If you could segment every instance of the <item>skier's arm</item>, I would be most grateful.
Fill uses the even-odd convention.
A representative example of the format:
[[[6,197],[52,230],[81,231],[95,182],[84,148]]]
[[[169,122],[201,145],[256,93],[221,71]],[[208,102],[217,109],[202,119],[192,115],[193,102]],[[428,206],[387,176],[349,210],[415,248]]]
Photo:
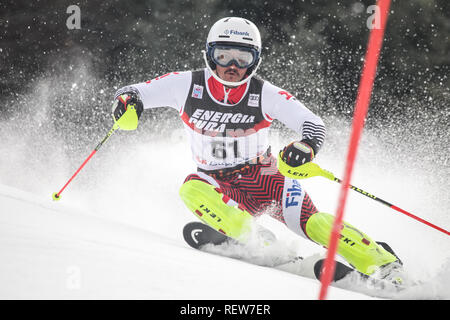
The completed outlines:
[[[190,71],[186,72],[176,72],[170,73],[145,82],[130,85],[120,88],[115,95],[115,102],[113,106],[113,116],[116,122],[124,114],[127,109],[127,104],[123,102],[123,98],[128,96],[133,97],[133,101],[137,101],[142,107],[144,109],[159,107],[171,107],[180,110],[186,99],[190,87],[192,76]],[[138,117],[141,115],[138,112]]]
[[[291,164],[298,165],[311,161],[321,148],[325,137],[325,126],[321,118],[313,113],[293,96],[286,91],[269,83],[265,82],[262,94],[262,108],[263,114],[271,120],[277,119],[289,128],[298,133],[300,138],[287,146],[282,152],[287,155],[290,154],[289,161]]]

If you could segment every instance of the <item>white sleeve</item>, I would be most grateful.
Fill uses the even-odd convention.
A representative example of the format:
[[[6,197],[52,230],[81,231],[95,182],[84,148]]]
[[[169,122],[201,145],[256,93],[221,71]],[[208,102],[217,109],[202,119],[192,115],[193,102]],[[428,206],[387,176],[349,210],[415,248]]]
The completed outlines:
[[[320,148],[325,137],[325,125],[321,118],[310,111],[307,107],[286,91],[265,81],[263,86],[261,99],[262,111],[264,115],[269,120],[277,119],[285,125],[299,134],[301,139],[316,140],[317,149]]]
[[[191,85],[192,77],[192,71],[187,71],[185,72],[175,72],[169,73],[148,81],[123,87],[116,92],[115,97],[116,97],[125,92],[133,92],[137,93],[143,103],[144,109],[159,107],[171,107],[176,109],[179,111],[183,106],[185,102]]]

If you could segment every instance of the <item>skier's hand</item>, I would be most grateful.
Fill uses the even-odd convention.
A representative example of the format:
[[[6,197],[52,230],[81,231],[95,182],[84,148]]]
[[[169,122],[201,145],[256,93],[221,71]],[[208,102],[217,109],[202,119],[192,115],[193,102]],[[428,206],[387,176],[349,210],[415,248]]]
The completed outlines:
[[[134,106],[138,119],[142,113],[143,109],[143,105],[142,102],[135,93],[129,92],[131,93],[124,93],[119,96],[114,100],[113,105],[112,111],[113,113],[113,117],[115,121],[118,121],[129,108],[130,106]]]
[[[297,167],[306,163],[312,161],[315,155],[314,149],[306,142],[302,140],[303,141],[295,141],[286,146],[282,151],[281,155],[281,159],[287,164],[292,167]]]

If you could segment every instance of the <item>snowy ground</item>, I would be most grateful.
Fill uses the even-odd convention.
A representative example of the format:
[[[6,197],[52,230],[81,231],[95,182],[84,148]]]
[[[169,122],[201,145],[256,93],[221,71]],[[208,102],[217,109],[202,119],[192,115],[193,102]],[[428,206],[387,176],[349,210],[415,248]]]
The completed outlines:
[[[131,144],[118,150],[114,148],[115,137],[97,154],[67,189],[59,202],[52,202],[51,194],[59,189],[76,168],[68,168],[62,157],[30,166],[18,147],[7,143],[12,151],[1,163],[0,182],[0,299],[111,299],[317,299],[320,285],[317,280],[283,271],[196,251],[184,243],[181,231],[185,223],[196,219],[184,206],[178,196],[178,189],[186,175],[193,171],[189,147],[183,139],[175,135],[171,141],[157,141]],[[383,297],[397,299],[450,299],[450,280],[446,271],[450,266],[450,244],[448,236],[435,231],[356,193],[351,193],[347,207],[345,220],[360,228],[375,239],[388,242],[402,259],[411,278],[425,282],[419,287]],[[419,172],[404,169],[398,166],[383,167],[373,158],[368,161],[363,157],[355,169],[354,184],[399,206],[448,229],[449,221],[445,198],[448,194],[439,196],[432,184],[417,179]],[[285,250],[303,255],[324,254],[325,250],[312,243],[298,237],[278,222],[266,216],[260,219],[260,223],[271,229],[285,245]],[[334,212],[340,186],[319,177],[302,182],[321,211]],[[343,154],[337,157],[325,150],[316,161],[323,167],[332,171],[339,177]],[[328,299],[372,299],[376,297],[335,287],[329,290]],[[275,140],[275,151],[284,142]]]
[[[166,235],[81,213],[64,206],[56,205],[2,186],[0,200],[2,204],[0,241],[1,255],[0,281],[2,285],[0,298],[63,299],[81,298],[94,299],[210,299],[313,299],[317,297],[318,282],[281,271],[252,265],[247,263],[204,253],[191,249],[181,239],[179,229],[175,227],[172,233]],[[348,291],[336,289],[330,292],[330,298],[363,299],[367,297]]]
[[[182,238],[182,227],[197,218],[185,208],[178,195],[178,189],[187,175],[195,170],[189,147],[179,122],[156,120],[144,112],[139,129],[134,132],[118,132],[107,142],[63,193],[60,202],[53,202],[50,195],[61,188],[103,136],[89,133],[100,124],[87,122],[81,109],[87,107],[71,100],[65,102],[66,114],[64,118],[54,113],[54,101],[49,94],[55,92],[64,96],[67,82],[37,81],[34,89],[20,98],[21,103],[13,106],[10,119],[0,121],[0,299],[80,298],[205,299],[317,299],[319,290],[319,281],[286,272],[200,252],[188,247]],[[423,154],[422,149],[435,141],[422,136],[433,136],[435,128],[418,124],[401,123],[398,127],[407,129],[396,135],[390,129],[375,131],[365,130],[351,183],[448,230],[450,226],[450,186],[448,158],[441,152]],[[387,242],[402,259],[410,277],[423,282],[423,286],[382,297],[397,299],[450,299],[450,244],[449,237],[354,192],[350,192],[344,219],[376,240]],[[327,128],[327,140],[316,159],[317,163],[342,178],[350,126],[348,122],[333,118],[324,118]],[[297,236],[272,218],[264,216],[258,221],[273,231],[285,246],[280,250],[286,253],[296,252],[305,257],[324,254],[324,249]],[[335,213],[340,185],[317,177],[301,181],[320,211]],[[328,299],[373,299],[370,295],[331,287]],[[271,137],[272,150],[276,152],[295,137],[282,135],[275,131]],[[155,128],[173,128],[168,135],[149,133]],[[91,79],[88,73],[82,73],[77,81]],[[162,114],[167,115],[167,109],[161,109]],[[83,94],[93,93],[84,88]]]

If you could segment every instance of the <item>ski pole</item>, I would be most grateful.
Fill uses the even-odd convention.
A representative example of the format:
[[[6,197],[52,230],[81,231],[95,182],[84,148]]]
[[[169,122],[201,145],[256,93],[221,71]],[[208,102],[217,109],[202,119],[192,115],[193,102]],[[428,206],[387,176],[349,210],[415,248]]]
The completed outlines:
[[[352,185],[349,185],[350,189],[351,189],[382,204],[391,208],[392,209],[404,214],[418,221],[435,229],[448,235],[450,235],[450,232],[436,225],[409,212],[380,198]],[[336,177],[334,177],[333,181],[340,183],[342,183],[342,180]]]
[[[386,206],[390,207],[390,208],[406,215],[418,221],[435,229],[448,235],[450,235],[450,232],[428,221],[410,213],[403,209],[384,200],[361,189],[350,184],[349,188],[357,192]],[[335,182],[342,183],[342,180],[336,177],[331,173],[327,171],[319,168],[324,173],[320,175]]]
[[[60,199],[60,195],[64,190],[71,182],[75,177],[82,169],[86,164],[102,146],[111,136],[119,127],[117,123],[115,123],[112,128],[111,128],[107,134],[84,161],[82,164],[76,171],[72,176],[61,189],[59,192],[55,192],[52,194],[52,198],[56,201]]]
[[[315,163],[311,162],[307,163],[296,168],[283,168],[284,164],[279,156],[278,162],[282,169],[288,177],[296,179],[301,179],[308,178],[316,176],[321,176],[335,182],[342,183],[342,180],[334,176],[334,174],[328,171],[323,169]],[[357,187],[350,184],[349,188],[357,192],[390,208],[406,215],[445,234],[450,235],[450,232],[432,223],[413,214],[374,195]]]

